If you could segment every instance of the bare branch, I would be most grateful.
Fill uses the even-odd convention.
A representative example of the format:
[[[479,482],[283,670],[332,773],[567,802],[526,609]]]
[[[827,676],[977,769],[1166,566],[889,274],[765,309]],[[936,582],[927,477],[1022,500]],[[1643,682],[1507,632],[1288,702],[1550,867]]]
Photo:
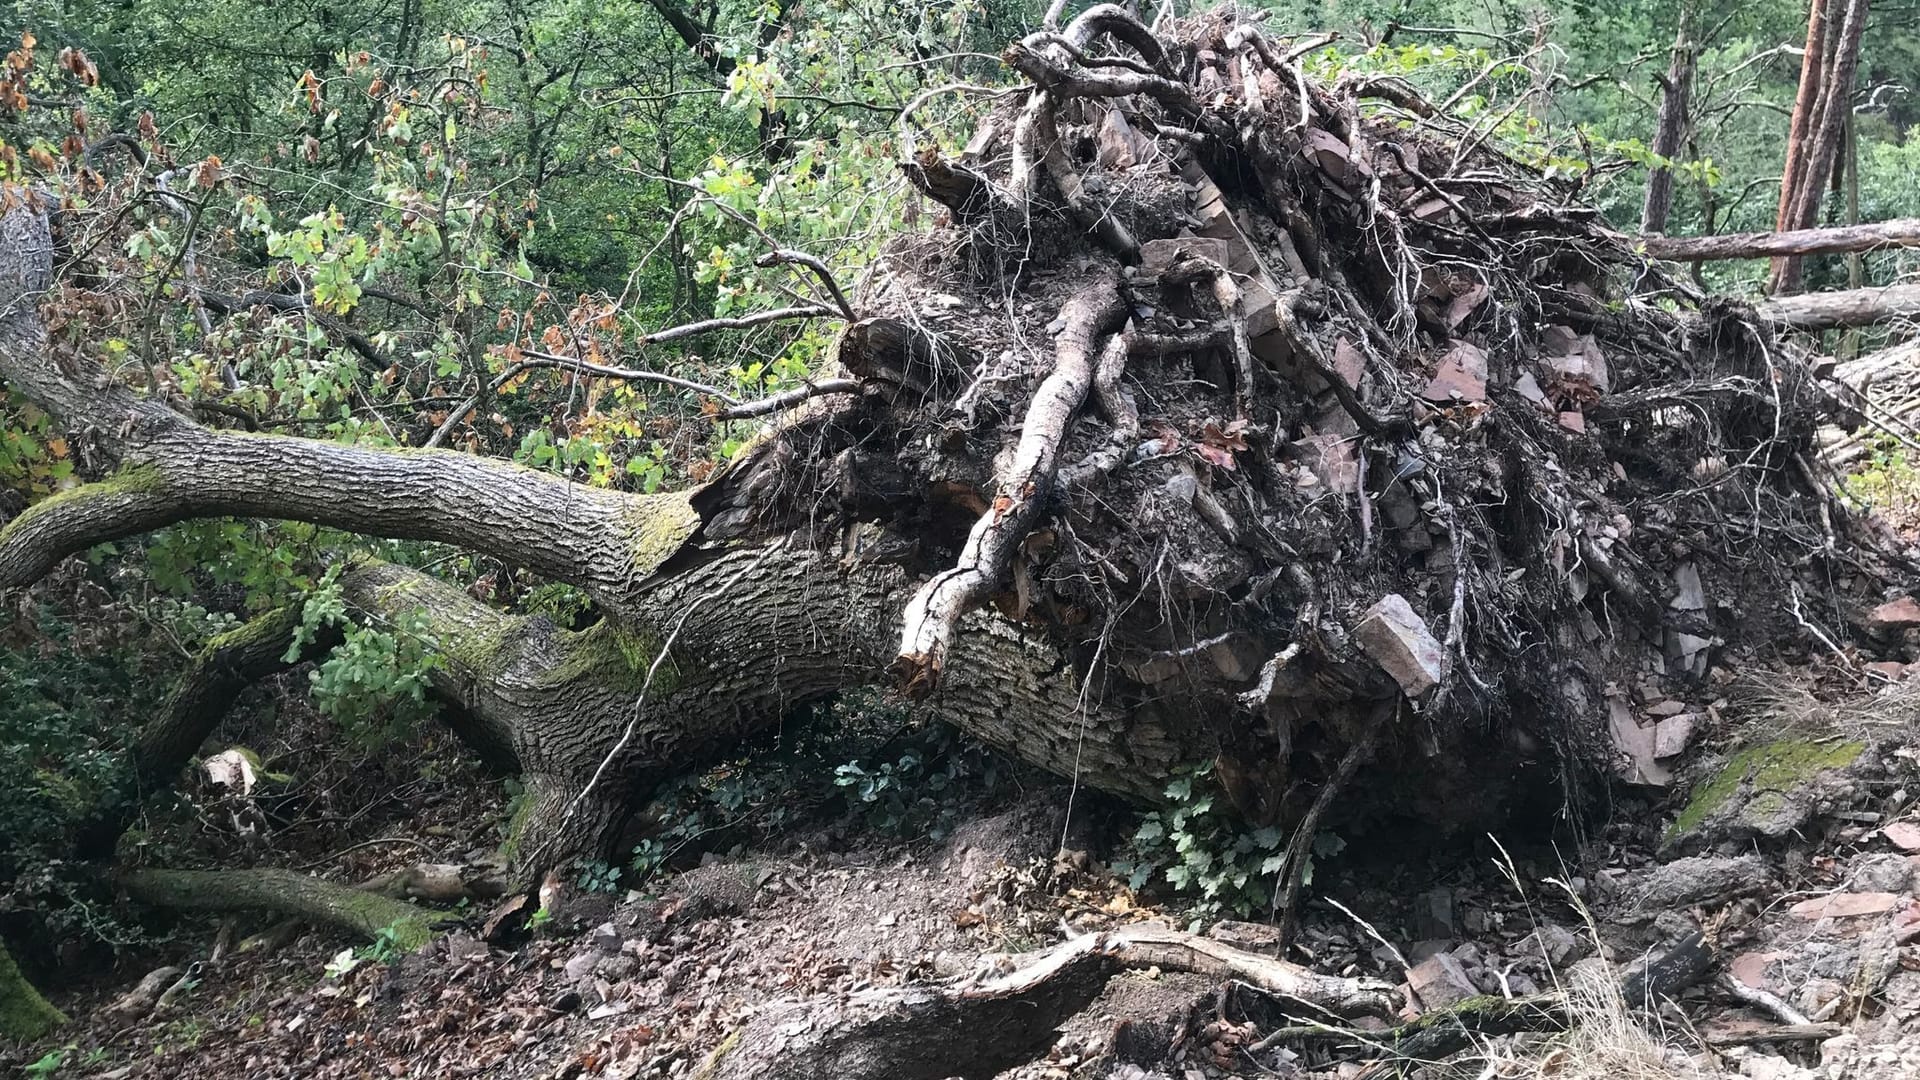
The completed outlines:
[[[858,316],[825,263],[811,255],[791,249],[778,248],[755,258],[755,265],[763,268],[783,264],[800,265],[813,272],[827,288],[843,316],[849,323],[858,321]]]
[[[831,378],[815,382],[761,399],[734,405],[718,413],[715,419],[728,420],[753,418],[781,411],[817,396],[859,392],[863,386],[857,379]]]

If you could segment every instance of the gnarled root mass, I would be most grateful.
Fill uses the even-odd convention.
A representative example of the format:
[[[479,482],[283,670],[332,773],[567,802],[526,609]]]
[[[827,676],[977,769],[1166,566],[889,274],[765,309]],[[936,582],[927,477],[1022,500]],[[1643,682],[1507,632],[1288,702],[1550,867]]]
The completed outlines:
[[[1357,76],[1319,85],[1248,17],[1229,8],[1149,29],[1106,4],[1013,46],[1008,61],[1034,82],[952,158],[923,148],[905,172],[951,215],[939,229],[895,244],[841,359],[872,388],[859,453],[840,462],[838,490],[921,493],[891,505],[889,530],[912,538],[925,583],[907,606],[894,669],[914,694],[942,685],[946,652],[979,607],[1049,633],[1087,671],[1096,701],[1161,716],[1218,760],[1231,796],[1253,819],[1299,821],[1386,701],[1407,700],[1366,764],[1402,781],[1354,785],[1442,823],[1488,809],[1514,775],[1576,789],[1611,765],[1635,782],[1665,775],[1623,692],[1656,679],[1700,678],[1719,654],[1771,638],[1816,643],[1807,624],[1839,632],[1880,571],[1871,537],[1840,515],[1812,469],[1811,434],[1830,404],[1798,349],[1747,308],[1699,299],[1573,201],[1579,189],[1508,156],[1398,82]]]

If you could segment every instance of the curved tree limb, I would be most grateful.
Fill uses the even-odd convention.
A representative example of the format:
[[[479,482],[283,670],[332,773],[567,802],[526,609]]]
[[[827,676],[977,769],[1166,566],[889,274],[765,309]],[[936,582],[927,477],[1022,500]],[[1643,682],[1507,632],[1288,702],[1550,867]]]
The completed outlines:
[[[337,628],[322,626],[312,642],[290,661],[286,656],[301,618],[301,605],[293,604],[272,610],[209,642],[165,702],[158,717],[141,730],[127,754],[133,769],[134,790],[126,802],[99,808],[81,830],[75,851],[82,859],[108,858],[146,793],[167,789],[222,720],[242,691],[259,680],[332,648],[339,638]]]

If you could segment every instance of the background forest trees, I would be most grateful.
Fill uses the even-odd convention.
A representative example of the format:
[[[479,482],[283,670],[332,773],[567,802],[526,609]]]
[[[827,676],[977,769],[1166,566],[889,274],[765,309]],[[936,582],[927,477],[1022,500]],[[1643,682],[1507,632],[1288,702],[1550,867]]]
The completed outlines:
[[[762,320],[711,335],[648,339],[659,328],[833,302],[804,268],[755,262],[770,247],[816,254],[840,283],[855,283],[884,238],[934,212],[898,173],[910,140],[949,141],[1013,82],[997,53],[1039,16],[1023,3],[731,2],[332,0],[265,5],[230,0],[20,3],[0,15],[0,41],[19,44],[0,114],[0,180],[31,181],[62,159],[98,177],[90,195],[132,231],[98,254],[124,302],[75,313],[64,331],[134,382],[223,423],[373,446],[462,446],[599,486],[649,492],[696,483],[752,435],[755,420],[730,414],[740,403],[803,388],[829,338],[819,323]],[[1686,236],[1772,227],[1807,14],[1793,5],[1673,0],[1326,3],[1272,6],[1274,33],[1340,32],[1311,62],[1320,75],[1357,71],[1402,75],[1484,131],[1483,139],[1553,174],[1584,178],[1583,194],[1626,231],[1639,227],[1651,172],[1673,179],[1665,230]],[[58,859],[73,821],[130,792],[123,746],[167,691],[167,674],[249,618],[296,600],[314,633],[338,616],[337,556],[353,549],[433,572],[488,602],[569,622],[587,607],[578,591],[432,544],[355,539],[310,525],[223,521],[182,525],[99,550],[10,601],[0,637],[0,771],[29,781],[0,787],[0,884],[13,929],[47,918],[92,935],[115,936],[78,876]],[[1818,221],[1920,216],[1918,12],[1888,4],[1867,23],[1840,177],[1818,202]],[[319,709],[370,747],[415,729],[433,659],[399,625],[343,628],[346,643],[310,675]],[[0,518],[69,486],[86,453],[22,398],[0,397]],[[1890,282],[1911,269],[1911,255],[1808,260],[1807,283]],[[1656,154],[1662,82],[1680,59],[1695,71],[1686,107]],[[1727,263],[1697,271],[1717,290],[1757,288],[1765,266]],[[259,769],[295,776],[300,767],[269,752]],[[167,843],[159,817],[142,836]]]

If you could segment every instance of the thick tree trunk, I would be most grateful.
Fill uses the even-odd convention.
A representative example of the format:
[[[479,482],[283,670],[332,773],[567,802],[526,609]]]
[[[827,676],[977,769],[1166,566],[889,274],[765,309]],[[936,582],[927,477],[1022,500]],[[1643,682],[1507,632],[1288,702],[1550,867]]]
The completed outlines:
[[[464,738],[523,771],[530,791],[512,847],[521,880],[605,849],[636,794],[807,701],[894,668],[937,715],[1025,759],[1104,791],[1152,800],[1177,764],[1214,758],[1224,795],[1256,822],[1299,824],[1339,777],[1370,768],[1341,798],[1459,824],[1499,812],[1489,776],[1535,776],[1577,794],[1609,759],[1601,687],[1676,643],[1737,637],[1740,628],[1667,608],[1672,546],[1655,529],[1620,529],[1672,493],[1660,406],[1685,403],[1725,459],[1787,460],[1809,441],[1816,401],[1802,358],[1724,311],[1693,319],[1609,294],[1627,250],[1588,213],[1551,206],[1528,184],[1441,184],[1503,160],[1396,129],[1315,84],[1232,8],[1180,22],[1178,57],[1119,5],[1102,4],[1009,52],[1036,89],[988,125],[971,160],[985,186],[953,188],[954,220],[888,254],[834,354],[860,391],[803,403],[698,491],[647,497],[584,487],[494,460],[210,431],[115,382],[80,349],[49,356],[36,310],[51,279],[44,219],[19,207],[0,226],[0,377],[45,406],[117,473],[28,510],[0,533],[0,586],[26,583],[67,552],[192,516],[255,515],[460,545],[584,589],[604,620],[581,632],[488,609],[449,584],[398,566],[359,565],[342,582],[363,615],[420,614],[444,665],[431,676]],[[1063,150],[1111,129],[1115,117],[1143,141],[1151,163],[1085,165]],[[1766,569],[1804,565],[1799,533],[1779,530]],[[1594,629],[1623,610],[1655,630],[1627,640]],[[1787,469],[1764,478],[1782,506],[1807,497]],[[1730,514],[1688,526],[1727,544]],[[1090,64],[1105,39],[1139,59]],[[1435,274],[1405,274],[1433,251]]]
[[[434,649],[448,661],[432,675],[438,695],[457,706],[473,730],[509,745],[530,793],[508,844],[522,881],[540,868],[605,853],[635,798],[670,772],[732,746],[806,702],[874,680],[891,657],[914,582],[895,565],[842,567],[820,551],[780,545],[734,550],[686,568],[649,591],[625,618],[577,632],[559,629],[542,617],[506,617],[449,585],[401,567],[372,563],[342,578],[352,603],[387,616],[424,611]],[[1177,734],[1154,706],[1128,709],[1078,680],[1059,650],[983,615],[967,620],[949,663],[954,674],[927,703],[932,712],[1003,750],[1062,775],[1077,775],[1090,785],[1143,799],[1156,798],[1162,778],[1178,764],[1213,752],[1207,737],[1190,728]]]
[[[0,1040],[16,1040],[29,1041],[41,1038],[67,1020],[66,1016],[53,1006],[30,984],[19,970],[4,944],[0,942]]]
[[[1790,255],[1830,254],[1920,246],[1920,219],[1901,219],[1878,223],[1777,232],[1757,232],[1695,237],[1648,235],[1639,238],[1647,254],[1653,257],[1683,262],[1768,258]]]

